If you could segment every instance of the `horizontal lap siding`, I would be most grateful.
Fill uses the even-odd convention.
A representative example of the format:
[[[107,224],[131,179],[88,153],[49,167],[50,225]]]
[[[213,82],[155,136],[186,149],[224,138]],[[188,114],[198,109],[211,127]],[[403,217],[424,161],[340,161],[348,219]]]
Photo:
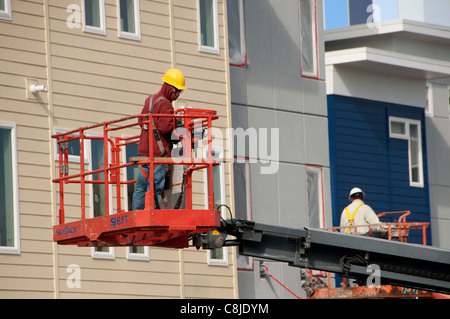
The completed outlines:
[[[389,138],[388,125],[388,116],[395,116],[405,118],[422,120],[422,140],[423,146],[425,182],[427,180],[426,155],[423,115],[423,110],[418,108],[396,105],[373,101],[339,96],[329,96],[330,132],[330,141],[334,142],[332,146],[331,159],[334,170],[333,175],[335,194],[333,201],[333,225],[339,225],[341,212],[349,204],[348,193],[352,187],[361,187],[366,193],[365,201],[378,213],[389,211],[411,210],[412,214],[406,221],[429,221],[428,196],[428,187],[426,182],[424,188],[410,187],[409,182],[408,151],[408,144],[407,140]],[[409,239],[414,242],[421,241],[421,234],[416,231],[412,231]]]
[[[334,212],[334,225],[339,223],[341,211],[348,205],[348,193],[351,188],[357,186],[362,187],[367,194],[366,202],[376,210],[377,203],[384,198],[387,198],[386,180],[388,179],[388,167],[387,162],[385,110],[381,108],[371,107],[370,103],[360,104],[351,99],[339,99],[335,97],[333,108],[334,118],[329,120],[334,122],[335,154],[338,208],[338,212]]]
[[[82,28],[66,28],[67,7],[72,1],[50,1],[50,33],[52,58],[54,126],[60,129],[72,129],[140,113],[147,96],[160,90],[163,73],[173,66],[183,71],[189,89],[180,96],[180,101],[174,103],[175,109],[182,101],[189,106],[216,109],[220,116],[227,118],[227,81],[224,49],[222,0],[220,1],[221,55],[206,54],[198,52],[197,29],[197,0],[174,2],[172,16],[169,1],[140,1],[141,42],[118,38],[116,0],[105,0],[106,22],[106,35],[99,35],[83,32]],[[230,267],[212,267],[207,265],[206,252],[193,250],[184,251],[155,248],[150,248],[150,261],[133,261],[127,259],[125,247],[114,248],[115,260],[92,259],[90,248],[59,247],[59,282],[60,296],[64,298],[76,298],[82,296],[114,298],[123,297],[176,298],[207,297],[196,292],[213,286],[220,290],[226,280],[225,290],[221,297],[235,298],[232,255],[229,256]],[[79,186],[68,188],[66,203],[70,220],[75,220],[79,215]],[[81,289],[69,289],[66,284],[66,267],[73,263],[81,265]],[[204,208],[203,185],[196,188],[194,200],[197,208]],[[86,212],[90,212],[89,191],[87,187]],[[196,183],[203,184],[203,174],[196,174]],[[172,41],[170,26],[174,23],[174,41]],[[136,130],[128,130],[127,135],[137,135]],[[223,128],[227,126],[227,121],[222,121]],[[205,269],[199,270],[199,265],[204,265]]]
[[[144,261],[128,260],[126,247],[115,248],[115,260],[93,259],[91,248],[54,245],[52,235],[53,215],[59,208],[59,187],[52,184],[51,179],[59,174],[55,162],[50,163],[50,152],[55,152],[55,142],[49,138],[54,129],[73,129],[139,113],[147,96],[159,90],[164,72],[173,66],[182,69],[186,76],[188,89],[180,99],[189,106],[214,109],[221,118],[216,124],[225,130],[229,125],[228,66],[226,56],[224,1],[219,0],[220,54],[209,54],[198,51],[197,0],[173,1],[173,8],[168,0],[140,1],[141,41],[122,39],[117,34],[117,0],[105,0],[106,24],[106,35],[87,33],[81,28],[67,27],[68,6],[75,3],[70,0],[49,0],[16,1],[12,0],[13,21],[0,21],[0,121],[15,123],[17,127],[18,171],[20,210],[21,255],[0,255],[0,297],[11,298],[84,298],[88,297],[107,298],[157,298],[204,297],[233,298],[237,296],[236,279],[233,249],[229,248],[229,266],[208,266],[206,251],[150,248],[150,260]],[[66,221],[80,220],[80,185],[64,185],[65,196]],[[49,93],[39,92],[40,99],[26,99],[25,78],[31,78],[49,86]],[[67,267],[72,263],[81,267],[81,289],[67,287]],[[199,173],[195,175],[194,202],[197,208],[204,208],[203,174]],[[231,204],[230,170],[227,163],[226,172],[227,203]],[[86,214],[90,213],[90,187],[86,187]],[[79,172],[79,164],[70,163],[70,174]],[[136,135],[140,131],[128,129],[126,135]]]
[[[15,123],[17,138],[14,142],[17,146],[19,202],[20,255],[0,254],[0,298],[50,298],[54,297],[52,223],[52,205],[50,173],[48,103],[48,94],[44,92],[39,93],[39,98],[27,98],[26,89],[26,78],[36,80],[40,84],[48,85],[44,9],[43,1],[12,1],[12,21],[0,20],[0,122]]]
[[[416,222],[430,222],[430,218],[428,188],[428,175],[425,131],[424,110],[418,108],[387,104],[386,106],[388,115],[403,118],[407,118],[421,121],[422,153],[423,153],[424,187],[411,187],[409,181],[408,146],[407,140],[391,138],[389,140],[391,179],[391,211],[407,210],[411,210],[411,215],[407,217],[407,221]],[[408,241],[422,243],[422,230],[411,230],[409,236]],[[427,243],[431,244],[431,231],[428,227],[427,236]]]
[[[189,106],[215,110],[221,119],[213,121],[213,126],[223,130],[223,139],[219,137],[215,138],[213,145],[224,150],[224,157],[230,157],[225,133],[225,129],[231,126],[229,115],[228,67],[226,56],[225,20],[224,9],[226,1],[218,0],[219,48],[219,54],[199,52],[197,12],[197,0],[189,1],[174,1],[173,13],[175,54],[174,59],[176,67],[182,70],[186,77],[186,84],[188,88],[179,98],[180,102],[185,103]],[[208,266],[207,261],[207,252],[190,249],[183,252],[184,266],[183,264],[184,282],[183,294],[185,298],[237,298],[236,291],[235,270],[233,248],[228,248],[228,256],[229,266]],[[194,174],[193,192],[194,196],[193,203],[195,208],[204,208],[206,202],[205,198],[204,173],[207,171]],[[230,164],[225,164],[225,172],[226,204],[232,206]]]

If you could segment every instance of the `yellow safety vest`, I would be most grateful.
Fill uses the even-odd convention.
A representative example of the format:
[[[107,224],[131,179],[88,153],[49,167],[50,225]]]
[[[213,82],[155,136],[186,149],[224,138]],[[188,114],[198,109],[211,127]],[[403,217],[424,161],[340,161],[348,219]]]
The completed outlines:
[[[354,219],[356,214],[360,207],[364,205],[365,204],[360,204],[356,209],[351,217],[350,214],[348,210],[348,205],[345,209],[350,225],[350,226],[354,226]],[[350,232],[350,228],[347,228],[345,233],[349,234],[348,233]]]

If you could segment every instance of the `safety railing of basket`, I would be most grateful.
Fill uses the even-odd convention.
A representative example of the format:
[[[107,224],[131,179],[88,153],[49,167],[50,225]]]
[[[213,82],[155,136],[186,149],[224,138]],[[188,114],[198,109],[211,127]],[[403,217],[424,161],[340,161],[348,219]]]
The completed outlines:
[[[381,222],[377,224],[360,225],[346,226],[340,226],[325,228],[323,229],[338,232],[346,232],[347,229],[351,230],[348,233],[357,234],[358,228],[369,228],[368,236],[372,236],[376,229],[381,229],[386,231],[387,239],[392,240],[395,238],[403,242],[407,242],[407,238],[410,230],[416,229],[421,230],[422,234],[422,244],[427,245],[426,230],[430,223],[426,222],[407,222],[406,219],[407,216],[411,215],[411,211],[396,211],[394,212],[384,212],[377,214],[378,218],[385,216],[394,216],[398,215],[400,216],[397,221],[391,222]]]
[[[208,209],[214,210],[213,175],[212,167],[217,164],[212,155],[212,121],[218,118],[215,111],[189,108],[177,109],[173,114],[139,114],[80,128],[65,132],[52,135],[57,141],[59,177],[52,180],[59,185],[59,224],[64,224],[65,220],[64,193],[64,184],[80,183],[81,202],[80,203],[82,220],[86,219],[86,202],[85,197],[87,184],[104,184],[105,200],[105,216],[112,214],[110,204],[110,185],[116,186],[116,208],[118,213],[124,211],[122,207],[122,186],[128,184],[137,182],[136,180],[126,181],[121,180],[120,170],[134,165],[149,164],[151,175],[156,164],[191,165],[187,183],[191,183],[191,175],[194,170],[209,168],[207,174],[208,182]],[[153,119],[167,117],[171,117],[175,128],[177,124],[176,118],[183,121],[182,129],[183,134],[179,134],[184,152],[182,157],[154,158],[151,150],[149,157],[137,162],[120,162],[122,147],[139,142],[140,134],[126,137],[120,136],[120,131],[143,125],[150,127]],[[103,140],[103,163],[110,164],[91,170],[86,170],[85,166],[86,140]],[[193,130],[203,128],[207,130],[207,137],[206,158],[192,158],[192,152]],[[74,174],[69,174],[69,153],[68,142],[80,141],[79,172]],[[154,208],[154,192],[153,183],[150,183],[150,189],[149,202],[146,202],[146,209]],[[149,129],[149,150],[153,149],[152,131]],[[91,178],[95,173],[104,176],[103,180]],[[102,137],[90,133],[95,130],[102,130]],[[192,199],[188,199],[186,204],[186,208],[192,209]],[[192,190],[188,187],[186,195],[187,199],[192,196]],[[111,136],[113,132],[118,133],[115,137]]]

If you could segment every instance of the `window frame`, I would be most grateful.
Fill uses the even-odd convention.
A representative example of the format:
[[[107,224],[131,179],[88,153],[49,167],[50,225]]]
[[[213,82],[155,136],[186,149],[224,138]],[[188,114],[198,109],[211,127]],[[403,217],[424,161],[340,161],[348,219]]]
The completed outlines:
[[[86,24],[86,8],[85,1],[87,0],[82,0],[82,15],[83,31],[87,33],[91,33],[101,35],[106,35],[106,28],[105,7],[105,0],[98,0],[99,2],[99,13],[100,27],[91,26]]]
[[[90,163],[90,158],[89,153],[90,155],[90,149],[87,145],[87,139],[85,139],[84,142],[84,161],[85,165]],[[70,153],[68,159],[69,163],[80,163],[80,155],[72,155]],[[55,138],[54,143],[55,161],[59,161],[59,153],[57,141]],[[66,133],[64,132],[68,132],[71,130],[59,128],[55,128],[54,131],[55,134]]]
[[[131,251],[132,247],[127,247],[127,258],[128,260],[139,261],[150,261],[150,247],[148,246],[136,246],[139,247],[144,247],[144,252],[142,253],[135,253]]]
[[[229,266],[228,255],[228,247],[222,247],[216,249],[222,249],[223,258],[221,259],[212,258],[211,255],[212,251],[208,250],[207,258],[207,262],[209,266]],[[223,162],[218,165],[212,168],[218,167],[219,171],[220,181],[220,194],[221,198],[220,205],[226,205],[226,190],[225,171],[225,167]],[[204,172],[205,208],[208,209],[208,186],[208,169],[205,169]],[[221,148],[213,147],[213,158],[223,158],[224,154],[224,150]],[[226,219],[227,212],[226,207],[222,206],[220,209],[220,213],[222,218]],[[207,158],[208,150],[208,145],[204,149],[204,158]]]
[[[305,165],[305,169],[306,177],[308,177],[308,170],[315,171],[315,173],[318,173],[318,183],[317,188],[318,196],[319,218],[319,228],[324,228],[325,226],[325,214],[324,205],[323,174],[323,168],[322,166],[312,165]],[[308,226],[312,227],[310,221],[310,213],[309,209],[310,205],[309,201],[308,184],[307,185],[306,189],[307,195],[307,218],[308,218],[307,222]]]
[[[129,260],[140,261],[150,261],[150,247],[148,246],[144,246],[144,252],[142,253],[135,253],[131,251],[132,247],[127,247],[127,259]],[[125,189],[124,196],[125,194],[124,207],[125,211],[130,211],[131,207],[129,207],[128,202],[128,190],[129,184],[125,184]],[[123,149],[123,162],[127,164],[129,156],[127,153],[127,144]],[[127,168],[124,168],[123,171],[124,180],[128,182],[128,172]],[[124,137],[131,137],[129,136],[121,136]],[[133,166],[136,167],[138,170],[138,166]]]
[[[11,139],[11,161],[12,165],[13,203],[13,222],[14,242],[14,246],[0,246],[0,254],[21,254],[20,239],[20,216],[19,199],[18,172],[17,137],[17,127],[16,123],[13,123],[0,121],[0,128],[5,129],[9,129],[11,133],[10,137]]]
[[[200,2],[203,0],[197,0],[197,10],[198,38],[199,50],[200,52],[216,54],[220,54],[219,37],[218,11],[218,0],[212,0],[213,30],[214,46],[208,46],[202,45],[202,24],[200,10]]]
[[[247,51],[246,44],[245,23],[245,6],[244,1],[246,0],[235,0],[239,2],[239,18],[240,40],[240,53],[243,58],[243,62],[241,63],[234,63],[230,62],[229,64],[232,66],[241,67],[245,67],[247,64]],[[229,52],[230,59],[231,61],[231,55]],[[229,16],[229,12],[227,12],[228,17]],[[229,37],[229,32],[228,35]]]
[[[92,254],[92,258],[99,259],[115,259],[115,247],[107,247],[109,251],[97,251],[95,246],[91,248]],[[89,210],[90,218],[95,218],[94,205],[94,193],[93,184],[89,182],[89,202],[90,208]],[[92,139],[86,138],[86,142],[87,150],[89,161],[89,171],[93,171],[92,150]],[[113,194],[112,183],[109,186],[109,204],[110,212],[113,212]],[[102,134],[94,133],[90,133],[85,136],[91,136],[102,137]],[[111,164],[111,156],[108,156],[108,164]],[[110,155],[110,148],[111,146],[108,142],[108,152]],[[93,175],[88,175],[89,180],[92,180]]]
[[[12,15],[11,0],[0,0],[0,1],[4,1],[5,8],[4,10],[0,10],[0,19],[3,20],[12,21]]]
[[[423,156],[422,133],[422,124],[420,120],[411,119],[407,118],[402,118],[393,116],[389,116],[389,137],[392,138],[407,140],[408,142],[408,159],[409,181],[410,186],[413,187],[424,188],[424,169]],[[412,139],[410,129],[410,125],[417,125],[417,145],[418,143],[417,152],[418,162],[416,166],[412,164],[412,145],[411,147]],[[405,125],[405,133],[392,133],[392,123],[394,122],[401,123]],[[418,172],[419,181],[413,181],[412,171],[417,165]]]
[[[117,3],[117,20],[118,34],[119,38],[140,41],[141,39],[140,17],[140,11],[139,0],[132,0],[134,3],[134,17],[135,31],[134,33],[125,31],[122,30],[121,19],[121,8],[120,1],[122,0],[117,0],[116,5]]]
[[[312,1],[311,10],[310,14],[312,18],[312,27],[311,29],[313,33],[311,36],[312,53],[313,61],[313,72],[305,71],[303,66],[302,31],[302,17],[301,0],[298,1],[299,17],[299,37],[300,59],[300,69],[301,77],[313,79],[319,79],[319,70],[318,63],[319,59],[318,56],[318,39],[317,16],[317,0],[306,0],[308,1]]]

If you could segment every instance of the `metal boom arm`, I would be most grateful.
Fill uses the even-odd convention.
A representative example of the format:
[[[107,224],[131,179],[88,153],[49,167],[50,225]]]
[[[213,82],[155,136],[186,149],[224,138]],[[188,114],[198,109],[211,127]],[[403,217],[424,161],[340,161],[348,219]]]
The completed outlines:
[[[445,293],[450,293],[450,250],[428,246],[392,241],[383,239],[359,236],[307,228],[299,229],[261,224],[249,221],[234,219],[222,222],[222,227],[218,229],[220,233],[212,232],[194,239],[194,246],[206,248],[215,248],[223,246],[239,245],[239,254],[243,255],[286,262],[291,266],[333,272],[345,277],[365,280],[373,273],[374,265],[380,270],[379,274],[382,284],[388,284]],[[233,235],[235,239],[226,239],[228,235]]]

